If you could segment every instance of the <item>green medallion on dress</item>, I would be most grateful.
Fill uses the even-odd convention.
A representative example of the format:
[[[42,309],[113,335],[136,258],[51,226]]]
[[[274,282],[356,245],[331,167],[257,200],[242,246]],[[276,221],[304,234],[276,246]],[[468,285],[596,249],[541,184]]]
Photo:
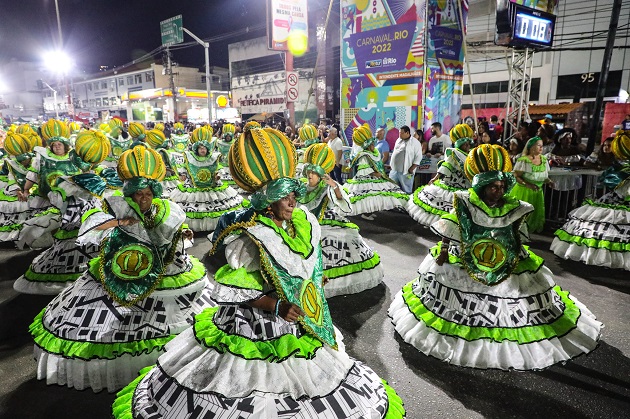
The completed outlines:
[[[218,162],[215,156],[200,157],[190,152],[186,152],[185,155],[186,163],[186,167],[192,183],[195,188],[210,188],[216,186],[215,175],[218,168]]]
[[[111,155],[110,161],[117,161],[121,154],[128,149],[131,143],[131,138],[125,139],[121,137],[115,138],[108,136],[111,146],[111,152],[110,157]]]
[[[490,286],[498,284],[509,277],[519,261],[519,253],[521,246],[519,230],[523,217],[517,222],[502,226],[483,226],[475,223],[468,207],[456,196],[454,200],[454,204],[461,234],[462,253],[460,257],[463,265],[473,279]]]
[[[180,135],[172,134],[171,137],[172,144],[172,148],[176,151],[180,153],[182,153],[188,150],[189,142],[189,135],[185,134],[184,135]]]

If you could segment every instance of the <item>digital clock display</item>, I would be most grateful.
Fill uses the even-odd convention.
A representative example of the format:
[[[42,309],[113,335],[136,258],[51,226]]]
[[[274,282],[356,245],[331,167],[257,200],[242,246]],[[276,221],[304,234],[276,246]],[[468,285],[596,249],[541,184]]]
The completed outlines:
[[[555,16],[530,9],[522,7],[517,7],[514,21],[513,38],[513,42],[518,43],[532,44],[538,46],[543,46],[547,47],[552,45],[555,22]]]

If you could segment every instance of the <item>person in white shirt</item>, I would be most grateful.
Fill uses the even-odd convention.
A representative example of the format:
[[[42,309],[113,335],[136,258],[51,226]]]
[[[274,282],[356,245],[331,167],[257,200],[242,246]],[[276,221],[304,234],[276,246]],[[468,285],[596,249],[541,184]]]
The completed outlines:
[[[420,143],[414,139],[412,140],[410,129],[407,125],[400,128],[400,138],[397,139],[390,159],[391,170],[389,175],[391,179],[398,183],[402,190],[406,193],[411,193],[413,186],[413,180],[416,167],[418,167],[422,159],[422,151]]]
[[[337,135],[337,128],[331,127],[329,131],[328,140],[328,146],[333,150],[335,158],[335,165],[333,171],[331,172],[333,180],[334,180],[340,184],[344,184],[343,183],[341,172],[343,162],[342,157],[343,142]]]
[[[432,136],[429,141],[427,155],[432,157],[439,158],[443,155],[446,149],[452,146],[452,143],[450,137],[442,132],[442,126],[440,122],[434,122],[431,126],[431,130]]]

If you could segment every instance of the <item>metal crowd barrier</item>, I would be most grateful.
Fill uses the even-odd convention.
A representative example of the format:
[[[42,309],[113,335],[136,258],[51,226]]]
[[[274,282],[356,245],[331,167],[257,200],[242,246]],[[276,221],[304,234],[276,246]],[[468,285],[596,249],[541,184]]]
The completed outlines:
[[[591,199],[595,200],[599,198],[607,192],[606,188],[598,187],[597,181],[602,172],[590,169],[584,169],[570,170],[563,168],[552,168],[549,175],[550,179],[556,184],[554,188],[545,185],[544,189],[545,209],[546,222],[552,227],[559,227],[566,221],[571,211],[580,206],[585,199]]]

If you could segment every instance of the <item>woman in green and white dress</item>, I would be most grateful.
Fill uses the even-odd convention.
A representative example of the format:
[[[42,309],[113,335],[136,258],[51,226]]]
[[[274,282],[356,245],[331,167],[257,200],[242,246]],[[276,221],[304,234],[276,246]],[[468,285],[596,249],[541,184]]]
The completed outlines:
[[[521,244],[528,234],[523,227],[526,217],[534,210],[530,204],[518,200],[507,194],[516,181],[511,173],[511,162],[506,150],[497,145],[484,144],[472,150],[466,162],[466,172],[472,180],[472,189],[455,192],[453,212],[442,217],[431,229],[443,238],[423,260],[418,269],[419,276],[405,286],[395,297],[388,311],[397,331],[403,339],[424,354],[457,366],[486,369],[538,370],[566,361],[596,349],[603,326],[588,309],[573,296],[555,284],[553,274],[544,264],[544,260]]]
[[[3,161],[3,168],[7,174],[7,183],[0,191],[0,242],[16,241],[24,222],[31,216],[31,211],[27,200],[20,200],[18,194],[23,191],[28,171],[32,170],[31,163],[33,155],[31,152],[31,146],[28,140],[24,135],[13,132],[8,132],[4,142],[4,148],[8,155]]]
[[[140,145],[121,154],[118,171],[124,182],[123,192],[104,199],[103,209],[94,208],[83,214],[78,240],[80,244],[100,244],[99,256],[91,260],[85,273],[50,302],[29,327],[35,342],[34,353],[37,363],[37,377],[48,383],[83,389],[116,391],[134,379],[139,369],[153,364],[164,350],[164,346],[192,323],[194,315],[213,304],[210,298],[211,287],[204,266],[196,259],[187,255],[184,239],[192,239],[192,232],[184,228],[185,215],[178,205],[160,198],[162,190],[159,180],[165,176],[165,168],[157,152]]]
[[[464,163],[470,149],[474,144],[472,138],[474,134],[472,128],[467,124],[459,124],[452,128],[449,134],[455,146],[444,151],[445,158],[439,165],[436,176],[430,180],[428,184],[420,187],[413,192],[407,204],[407,210],[411,217],[422,225],[429,227],[442,216],[450,212],[453,207],[454,192],[458,190],[467,190],[470,186],[470,182],[464,173]]]
[[[385,173],[379,151],[374,149],[376,140],[367,124],[354,129],[352,142],[361,148],[350,164],[355,172],[354,177],[346,182],[345,186],[351,198],[352,206],[352,215],[356,215],[400,208],[405,208],[409,198],[395,182],[387,177]]]
[[[189,227],[195,232],[208,231],[214,230],[221,215],[227,212],[242,208],[243,199],[236,190],[218,179],[218,165],[221,154],[213,151],[213,147],[210,141],[211,131],[198,127],[197,132],[199,140],[193,143],[192,150],[184,152],[184,163],[179,169],[181,183],[171,193],[171,199],[178,204],[184,210]]]
[[[98,255],[99,248],[98,243],[77,244],[76,240],[81,226],[83,215],[95,208],[101,208],[101,200],[104,195],[113,193],[113,188],[121,189],[122,183],[112,168],[103,168],[98,174],[92,169],[104,160],[110,150],[109,140],[99,131],[84,131],[76,138],[75,149],[70,153],[76,153],[79,159],[75,159],[75,164],[85,172],[71,176],[60,176],[48,196],[53,207],[60,211],[61,217],[59,229],[53,233],[53,244],[32,261],[27,271],[15,281],[13,286],[16,291],[28,294],[55,295],[82,275],[88,267],[88,262]]]
[[[18,199],[28,201],[32,216],[25,222],[16,242],[18,248],[22,249],[27,246],[33,248],[49,248],[53,243],[52,233],[61,225],[61,214],[57,208],[51,207],[48,195],[56,185],[57,179],[62,176],[71,176],[82,172],[78,166],[81,162],[70,153],[71,148],[68,140],[69,130],[64,122],[52,119],[42,125],[42,136],[49,148],[35,146],[33,150],[35,155],[32,162],[31,169],[26,175],[26,181],[22,190],[18,192]],[[31,196],[31,188],[37,184],[36,192]]]
[[[306,193],[299,198],[299,202],[315,215],[321,225],[322,235],[322,249],[324,273],[328,280],[325,289],[326,297],[356,293],[375,287],[382,282],[384,274],[379,255],[368,245],[359,233],[359,227],[343,216],[352,213],[350,199],[346,192],[328,175],[333,169],[335,161],[333,150],[325,144],[320,143],[312,145],[305,150],[304,157],[305,165],[303,171],[306,181]]]
[[[533,137],[527,143],[523,152],[523,156],[519,158],[514,166],[514,173],[517,183],[514,187],[511,193],[514,198],[530,203],[534,210],[527,220],[527,224],[530,233],[539,233],[543,231],[545,220],[545,208],[543,186],[545,184],[550,184],[553,188],[553,183],[549,178],[550,167],[546,157],[542,155],[543,141],[538,137]]]
[[[217,271],[213,298],[220,304],[196,316],[194,325],[168,344],[166,353],[160,357],[154,367],[143,371],[141,376],[120,392],[113,406],[113,416],[118,419],[137,418],[189,419],[196,418],[277,418],[287,416],[294,418],[401,418],[405,415],[401,400],[391,388],[366,365],[349,357],[332,322],[323,292],[323,273],[319,223],[310,212],[299,207],[295,199],[303,194],[304,184],[293,178],[296,162],[294,146],[282,133],[253,128],[236,140],[230,162],[235,181],[246,190],[254,193],[251,200],[253,208],[224,215],[215,233],[213,252],[225,249],[227,264]]]

